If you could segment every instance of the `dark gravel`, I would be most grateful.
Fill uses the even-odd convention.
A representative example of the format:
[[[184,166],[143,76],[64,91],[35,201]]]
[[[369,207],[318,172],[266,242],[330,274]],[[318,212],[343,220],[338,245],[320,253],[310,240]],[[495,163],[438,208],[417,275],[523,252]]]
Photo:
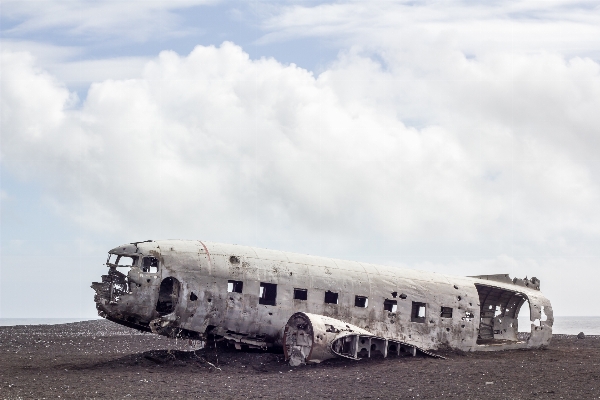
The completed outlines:
[[[242,352],[223,348],[192,351],[187,341],[177,341],[128,329],[107,321],[100,320],[58,325],[0,327],[0,399],[85,398],[131,399],[200,398],[225,399],[258,398],[283,399],[301,398],[442,399],[600,399],[600,336],[588,336],[584,339],[566,335],[555,335],[548,350],[464,353],[447,353],[448,360],[419,357],[395,358],[354,361],[346,360],[331,360],[318,365],[290,368],[281,354],[258,352]]]

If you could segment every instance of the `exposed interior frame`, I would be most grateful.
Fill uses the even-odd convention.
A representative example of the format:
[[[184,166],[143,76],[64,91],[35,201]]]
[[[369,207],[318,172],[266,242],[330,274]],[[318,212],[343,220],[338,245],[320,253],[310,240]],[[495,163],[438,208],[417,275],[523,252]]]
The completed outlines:
[[[477,344],[492,344],[495,342],[518,342],[518,315],[522,305],[528,300],[526,295],[522,293],[497,287],[479,284],[475,284],[479,295],[480,305],[480,323]]]

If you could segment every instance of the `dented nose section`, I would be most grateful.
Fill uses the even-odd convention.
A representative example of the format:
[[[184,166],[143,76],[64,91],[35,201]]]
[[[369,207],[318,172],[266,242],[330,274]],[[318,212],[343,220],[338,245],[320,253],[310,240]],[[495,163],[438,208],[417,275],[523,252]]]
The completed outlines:
[[[101,276],[101,282],[93,282],[91,287],[95,290],[94,300],[96,303],[100,316],[105,317],[111,314],[116,305],[120,301],[122,296],[129,294],[129,282],[126,275],[111,267],[107,274]]]
[[[160,282],[158,274],[158,267],[154,268],[152,264],[153,257],[144,257],[135,245],[124,245],[111,250],[106,263],[108,270],[106,274],[102,275],[100,282],[93,282],[91,286],[95,293],[94,299],[99,316],[124,325],[144,331],[150,331],[149,324],[153,317],[154,307],[157,301]]]
[[[135,284],[128,279],[128,276],[113,266],[109,266],[108,272],[102,276],[100,282],[93,282],[91,286],[95,291],[94,299],[99,316],[118,322],[122,321],[138,324],[140,319],[127,310],[124,304],[128,302],[126,298],[131,296],[131,292],[130,287]]]

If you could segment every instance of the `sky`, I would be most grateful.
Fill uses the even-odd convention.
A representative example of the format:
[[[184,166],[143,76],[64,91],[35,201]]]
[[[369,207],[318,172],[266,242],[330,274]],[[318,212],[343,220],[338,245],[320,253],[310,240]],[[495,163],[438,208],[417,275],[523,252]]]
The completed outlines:
[[[108,250],[121,244],[150,239],[192,239],[239,244],[459,275],[508,273],[513,277],[537,276],[557,316],[600,316],[596,295],[600,274],[600,10],[597,1],[356,1],[314,2],[177,0],[163,1],[1,1],[0,6],[1,55],[0,84],[0,318],[94,318],[96,314],[90,283],[101,279]]]

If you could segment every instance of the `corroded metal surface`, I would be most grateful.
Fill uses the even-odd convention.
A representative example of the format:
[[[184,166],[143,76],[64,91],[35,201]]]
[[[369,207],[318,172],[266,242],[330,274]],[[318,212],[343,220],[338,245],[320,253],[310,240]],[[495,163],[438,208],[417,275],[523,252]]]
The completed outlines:
[[[541,294],[539,279],[511,279],[506,275],[489,275],[473,277],[461,277],[234,245],[195,241],[165,240],[138,242],[117,247],[109,251],[108,270],[100,282],[92,283],[99,315],[124,325],[168,336],[205,340],[209,337],[231,341],[237,348],[250,347],[257,348],[284,347],[284,351],[296,354],[294,363],[315,362],[349,353],[349,346],[360,352],[352,341],[370,338],[371,346],[367,352],[388,355],[390,343],[397,343],[392,352],[401,353],[401,346],[409,352],[452,348],[468,351],[547,347],[551,339],[553,316],[550,302]],[[531,319],[531,334],[527,340],[518,340],[518,312],[529,303]],[[312,329],[303,332],[302,318],[309,320]]]

